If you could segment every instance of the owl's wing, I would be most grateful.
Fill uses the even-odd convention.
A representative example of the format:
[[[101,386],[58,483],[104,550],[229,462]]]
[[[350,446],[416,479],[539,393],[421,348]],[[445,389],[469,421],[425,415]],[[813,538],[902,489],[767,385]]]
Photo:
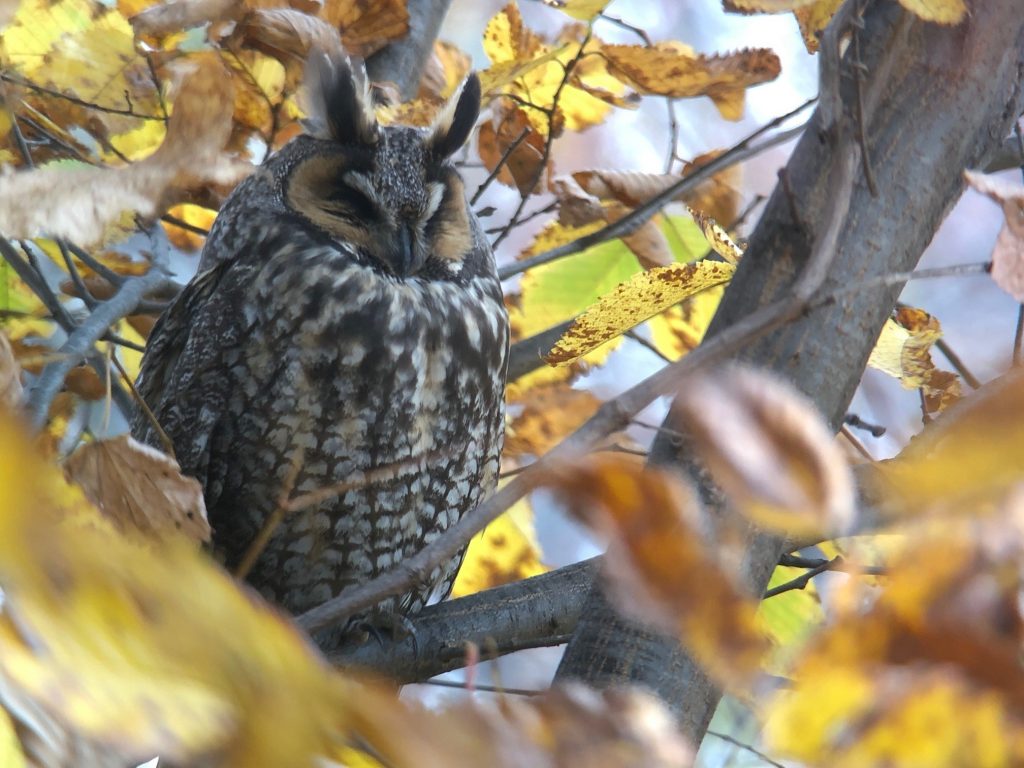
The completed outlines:
[[[241,307],[241,295],[246,282],[245,268],[229,262],[223,262],[194,278],[159,319],[151,332],[137,385],[138,391],[173,444],[177,460],[186,474],[196,477],[207,488],[208,502],[211,489],[208,479],[211,446],[215,433],[225,414],[231,385],[225,365],[225,353],[237,346],[247,331],[245,315]],[[136,413],[131,431],[137,439],[160,448],[160,437],[146,413]]]

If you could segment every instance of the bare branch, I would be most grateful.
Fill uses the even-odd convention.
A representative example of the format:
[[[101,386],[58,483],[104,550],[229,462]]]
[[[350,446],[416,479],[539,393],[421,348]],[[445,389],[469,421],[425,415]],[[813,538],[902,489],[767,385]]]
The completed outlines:
[[[82,361],[113,324],[133,311],[147,291],[167,278],[159,272],[153,269],[148,274],[126,281],[111,299],[97,306],[86,321],[75,329],[58,351],[60,358],[46,366],[30,391],[28,402],[33,427],[38,430],[45,424],[50,405],[62,386],[67,373]]]

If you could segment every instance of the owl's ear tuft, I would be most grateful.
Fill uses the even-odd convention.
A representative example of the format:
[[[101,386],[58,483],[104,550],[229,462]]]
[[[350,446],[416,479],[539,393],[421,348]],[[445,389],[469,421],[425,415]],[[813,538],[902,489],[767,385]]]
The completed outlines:
[[[350,58],[340,50],[329,53],[318,48],[312,52],[306,66],[305,75],[305,106],[308,116],[307,127],[311,135],[345,144],[375,145],[378,140],[379,130],[368,80],[362,60]]]
[[[467,77],[439,113],[434,122],[427,140],[427,147],[439,158],[445,158],[450,156],[465,144],[475,124],[480,111],[481,99],[481,87],[479,78],[475,72]]]

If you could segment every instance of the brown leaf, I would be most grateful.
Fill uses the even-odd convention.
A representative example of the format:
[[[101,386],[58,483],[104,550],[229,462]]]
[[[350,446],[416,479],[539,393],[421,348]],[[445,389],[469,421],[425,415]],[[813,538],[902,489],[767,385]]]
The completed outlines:
[[[544,138],[532,128],[525,112],[515,107],[507,107],[496,109],[494,119],[479,126],[478,152],[486,168],[493,173],[502,159],[507,158],[496,179],[507,186],[515,186],[523,195],[532,192],[542,173]]]
[[[522,397],[522,411],[510,420],[506,432],[504,452],[507,456],[520,456],[525,455],[542,456],[591,417],[601,405],[601,401],[588,391],[574,389],[564,381],[535,387],[525,392]]]
[[[210,54],[193,57],[197,69],[184,82],[176,99],[164,141],[152,156],[130,166],[114,169],[92,168],[44,168],[0,175],[0,228],[8,237],[31,238],[42,232],[87,245],[102,239],[107,226],[116,221],[124,211],[134,211],[143,216],[153,216],[163,207],[165,194],[174,186],[236,173],[238,168],[228,168],[221,162],[220,151],[230,134],[232,103],[231,85],[217,56]]]
[[[317,48],[328,51],[335,50],[342,46],[338,30],[319,18],[290,8],[260,8],[247,14],[239,24],[233,36],[242,43],[279,58],[290,56],[297,61],[304,61],[310,50]]]
[[[942,335],[940,324],[937,319],[920,309],[904,307],[897,312],[894,319],[887,320],[869,358],[868,365],[899,379],[903,386],[910,389],[919,388],[924,396],[925,412],[931,414],[939,413],[960,399],[962,392],[958,377],[951,372],[939,370],[933,362],[930,351],[932,346]]]
[[[382,48],[389,42],[405,36],[408,31],[409,17],[405,0],[327,0],[321,15],[326,22],[340,31],[346,52],[365,59]]]
[[[137,36],[146,36],[161,37],[169,34],[178,33],[185,29],[224,20],[238,20],[243,14],[245,9],[242,0],[176,0],[151,6],[129,19]]]
[[[22,386],[20,380],[20,368],[16,360],[10,343],[4,334],[0,332],[0,410],[6,408],[13,411],[19,406],[22,394]]]
[[[81,487],[88,499],[123,531],[136,532],[162,540],[172,532],[180,533],[199,543],[209,543],[211,531],[207,519],[202,487],[196,479],[182,475],[179,465],[170,457],[127,436],[83,444],[63,463],[66,477]]]
[[[847,464],[832,435],[810,401],[791,386],[761,371],[736,365],[687,381],[676,398],[673,411],[692,438],[717,482],[741,511],[759,524],[793,535],[835,535],[849,528],[854,512],[853,481]]]
[[[83,364],[72,369],[65,378],[65,388],[69,391],[84,399],[93,401],[105,399],[107,395],[107,387],[105,383],[91,366]]]
[[[756,601],[740,592],[701,536],[697,522],[698,502],[692,491],[680,483],[676,477],[613,454],[589,456],[579,462],[553,469],[547,483],[560,497],[571,513],[604,534],[609,542],[605,563],[607,583],[621,610],[678,635],[693,652],[697,660],[719,680],[738,685],[748,681],[758,670],[768,642],[756,622]]]
[[[432,52],[427,62],[419,85],[418,98],[431,97],[438,100],[448,99],[469,73],[472,67],[472,61],[468,55],[452,43],[436,40]]]
[[[1024,187],[1016,183],[1010,183],[998,177],[965,170],[964,176],[971,186],[1001,205],[1005,219],[993,249],[991,273],[993,279],[999,287],[1011,295],[1016,301],[1024,303]]]
[[[367,691],[368,703],[357,708],[355,730],[384,764],[404,768],[444,768],[448,766],[488,766],[492,768],[578,768],[625,768],[642,765],[648,768],[687,768],[692,765],[693,751],[680,734],[675,721],[658,699],[646,691],[620,688],[596,692],[577,683],[562,684],[536,697],[503,697],[499,703],[465,700],[443,711],[396,704],[373,691]]]
[[[749,49],[729,54],[713,56],[696,55],[691,49],[678,43],[664,42],[652,46],[606,45],[602,49],[613,72],[643,93],[678,98],[684,98],[702,95],[710,96],[726,119],[737,120],[742,116],[743,91],[748,87],[775,79],[781,70],[779,58],[769,49]]]

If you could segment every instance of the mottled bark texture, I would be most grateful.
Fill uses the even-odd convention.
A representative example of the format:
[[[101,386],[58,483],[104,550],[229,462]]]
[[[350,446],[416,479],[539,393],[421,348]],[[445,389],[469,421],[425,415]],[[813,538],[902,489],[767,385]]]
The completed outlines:
[[[858,43],[861,62],[865,65],[861,99],[866,152],[877,184],[877,198],[869,190],[862,170],[858,172],[836,259],[821,294],[866,282],[875,276],[912,269],[963,188],[962,169],[984,165],[988,154],[998,148],[1021,110],[1021,88],[1024,69],[1024,18],[1017,0],[976,0],[962,25],[945,27],[920,21],[893,2],[868,2]],[[835,144],[812,126],[799,142],[752,238],[745,257],[708,332],[712,336],[752,311],[784,296],[807,260],[836,190],[828,188]],[[591,591],[558,673],[559,679],[576,678],[601,687],[628,683],[649,686],[675,710],[688,736],[699,743],[721,695],[718,690],[673,640],[644,629],[618,615],[597,584]],[[740,357],[783,376],[813,399],[830,423],[838,427],[858,383],[872,347],[901,290],[901,286],[851,292],[755,342]],[[786,545],[776,536],[752,531],[742,577],[752,594],[760,594]],[[856,120],[856,83],[845,65],[840,91],[846,120]],[[685,467],[687,460],[668,440],[656,443],[652,461]],[[855,51],[851,44],[845,54],[848,61]]]

